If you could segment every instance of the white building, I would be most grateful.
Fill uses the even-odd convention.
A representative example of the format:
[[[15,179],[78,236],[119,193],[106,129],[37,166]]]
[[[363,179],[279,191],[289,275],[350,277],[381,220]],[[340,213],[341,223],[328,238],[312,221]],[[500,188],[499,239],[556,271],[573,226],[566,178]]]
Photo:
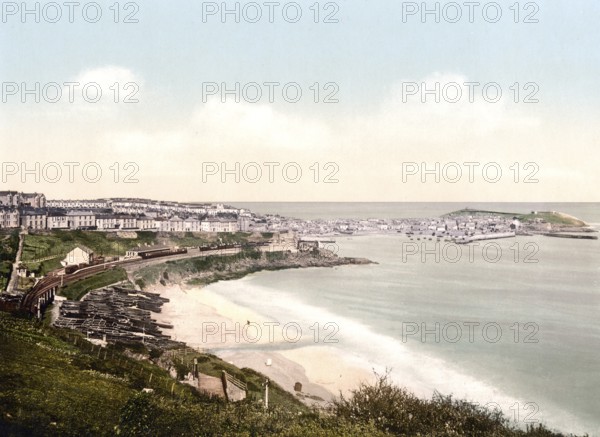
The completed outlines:
[[[21,211],[20,215],[20,219],[21,227],[26,229],[39,230],[43,230],[47,228],[47,212],[42,209],[26,209]]]
[[[250,217],[246,216],[241,216],[241,214],[238,218],[239,230],[243,232],[248,232],[250,228],[250,224],[251,220]]]
[[[184,230],[184,220],[177,216],[174,216],[168,220],[169,226],[168,224],[169,232],[183,232]]]
[[[141,217],[137,217],[137,228],[141,230],[154,230],[155,228],[155,222],[154,218],[146,216],[139,216]]]
[[[16,207],[20,206],[20,195],[18,192],[14,191],[0,191],[0,204],[4,206],[11,207]]]
[[[119,226],[120,229],[136,229],[137,227],[137,221],[136,217],[128,215],[124,215],[122,216],[117,216],[118,218],[117,219]]]
[[[95,220],[96,226],[98,230],[111,230],[118,229],[118,223],[117,216],[110,214],[106,214],[104,215],[100,215],[96,216]]]
[[[227,219],[210,218],[201,222],[201,230],[204,232],[221,232],[234,233],[239,231],[239,225],[237,220]]]
[[[183,221],[184,231],[189,232],[200,232],[201,230],[201,225],[199,220],[195,218],[191,217],[188,218]]]
[[[20,223],[20,215],[17,209],[8,208],[4,208],[0,207],[0,228],[18,228]]]
[[[92,250],[84,246],[78,246],[68,253],[63,261],[60,262],[65,267],[69,265],[78,265],[83,263],[88,264],[94,260],[94,254]]]
[[[77,229],[88,228],[96,226],[95,214],[91,211],[68,211],[67,215],[69,223],[69,228],[73,230]]]
[[[62,212],[52,212],[52,211],[48,213],[47,222],[47,228],[51,230],[54,229],[69,229],[69,222],[66,213]]]
[[[164,232],[168,232],[169,230],[169,222],[168,220],[161,217],[158,217],[154,219],[154,226],[157,231]]]

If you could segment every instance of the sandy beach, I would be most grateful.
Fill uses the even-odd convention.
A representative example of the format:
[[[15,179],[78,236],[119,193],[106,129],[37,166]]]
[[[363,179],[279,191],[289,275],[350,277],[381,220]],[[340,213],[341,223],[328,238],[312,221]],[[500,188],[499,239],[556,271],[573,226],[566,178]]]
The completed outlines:
[[[344,362],[334,348],[303,341],[295,341],[297,332],[292,325],[285,331],[277,322],[232,302],[205,288],[200,288],[171,285],[167,287],[157,286],[153,291],[170,300],[154,318],[159,322],[173,324],[173,329],[164,331],[175,340],[185,342],[191,347],[204,349],[241,368],[248,367],[264,374],[290,392],[294,392],[294,385],[298,382],[302,384],[302,393],[310,404],[311,400],[327,402],[340,393],[346,393],[359,385],[361,381],[372,381],[374,377],[371,371],[356,363]]]

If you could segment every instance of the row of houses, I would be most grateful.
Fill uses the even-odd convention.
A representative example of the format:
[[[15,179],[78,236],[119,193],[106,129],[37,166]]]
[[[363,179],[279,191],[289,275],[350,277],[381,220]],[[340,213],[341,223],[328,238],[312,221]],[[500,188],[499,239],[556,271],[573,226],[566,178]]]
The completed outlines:
[[[175,215],[169,218],[140,215],[114,214],[105,214],[92,211],[65,210],[34,208],[24,208],[20,209],[0,207],[0,228],[21,228],[36,230],[47,230],[60,229],[65,230],[88,229],[94,229],[106,231],[115,230],[143,230],[169,232],[224,232],[231,233],[248,230],[249,222],[246,217],[234,218],[224,218],[210,217],[203,219],[193,217],[181,218]]]
[[[43,193],[25,193],[14,191],[0,191],[0,207],[9,208],[47,208],[57,210],[62,209],[72,211],[94,211],[105,210],[114,214],[125,214],[138,216],[143,215],[155,217],[170,217],[174,215],[183,216],[197,216],[220,217],[227,216],[236,217],[241,215],[251,217],[250,211],[236,208],[219,203],[215,204],[205,203],[207,204],[183,203],[168,201],[159,201],[148,199],[126,198],[112,198],[85,200],[74,200],[70,199],[62,200],[47,200]]]
[[[214,217],[225,214],[238,215],[244,212],[236,208],[226,206],[223,204],[187,204],[175,202],[157,201],[146,199],[126,199],[115,198],[111,199],[83,200],[47,200],[47,206],[53,208],[70,209],[81,210],[108,209],[117,214],[131,214],[138,215],[151,213],[156,216],[177,214],[182,215],[206,215]]]

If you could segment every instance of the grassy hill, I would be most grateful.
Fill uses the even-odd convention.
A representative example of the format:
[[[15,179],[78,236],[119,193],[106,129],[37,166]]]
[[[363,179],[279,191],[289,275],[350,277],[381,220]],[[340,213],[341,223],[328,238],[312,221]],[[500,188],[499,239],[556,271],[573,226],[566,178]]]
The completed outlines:
[[[91,249],[98,255],[113,256],[124,255],[128,249],[145,244],[155,244],[157,237],[156,232],[136,232],[137,238],[119,238],[116,233],[109,233],[75,230],[68,231],[52,230],[53,231],[33,232],[25,236],[22,259],[29,269],[39,274],[45,274],[49,271],[60,268],[60,261],[74,248],[80,244]],[[38,261],[49,257],[53,258],[43,261]]]
[[[182,247],[191,246],[199,246],[216,242],[229,243],[260,242],[269,240],[264,236],[259,234],[241,233],[194,233],[190,232],[172,233],[160,233],[148,231],[128,231],[137,238],[124,238],[119,236],[117,232],[104,232],[73,230],[52,230],[50,231],[32,231],[25,237],[22,258],[29,270],[42,275],[60,267],[60,262],[66,255],[70,251],[78,245],[83,245],[93,250],[96,255],[113,256],[122,256],[129,249],[143,245],[153,245],[157,244]]]
[[[444,217],[457,216],[488,216],[493,215],[508,218],[517,217],[522,223],[533,222],[536,220],[542,220],[547,223],[571,227],[582,227],[587,226],[585,222],[567,214],[559,212],[540,212],[524,214],[522,213],[502,212],[470,209],[463,209],[461,210],[452,212],[444,215]]]
[[[169,358],[158,351],[146,351],[142,344],[128,349],[120,345],[101,348],[86,341],[80,333],[50,328],[23,318],[0,312],[0,435],[5,436],[221,436],[290,436],[353,437],[414,436],[526,436],[543,437],[560,436],[541,427],[526,430],[515,430],[502,415],[465,402],[439,396],[429,400],[418,399],[407,391],[389,384],[384,376],[373,386],[361,385],[349,398],[339,398],[328,412],[310,410],[275,384],[270,387],[270,410],[265,410],[259,401],[263,375],[248,369],[238,369],[211,355],[185,354],[179,363],[178,373],[184,373],[195,356],[200,359],[201,372],[217,375],[224,369],[247,382],[250,392],[249,400],[231,404],[199,394],[190,386],[177,382],[155,363]],[[154,393],[143,393],[142,388],[151,388]]]
[[[553,224],[566,226],[571,227],[583,227],[588,225],[585,222],[575,217],[559,212],[539,212],[536,214],[527,214],[519,215],[518,218],[523,222],[533,221],[539,219],[543,220],[548,223]]]
[[[0,435],[115,435],[115,430],[125,422],[130,426],[132,421],[154,419],[143,415],[132,417],[128,410],[141,402],[161,416],[160,421],[169,422],[168,417],[181,422],[178,427],[191,430],[198,428],[196,416],[205,418],[208,412],[215,416],[210,420],[218,427],[228,419],[224,413],[238,406],[227,406],[221,401],[204,397],[188,385],[177,382],[164,370],[147,359],[141,361],[131,357],[133,353],[143,356],[151,355],[158,361],[159,352],[150,353],[141,346],[132,346],[133,351],[117,345],[106,348],[91,345],[79,332],[54,329],[0,311]],[[252,400],[238,407],[263,414],[262,408],[256,408],[261,391],[261,383],[265,377],[249,369],[240,370],[212,355],[201,355],[199,371],[219,377],[222,369],[247,382]],[[294,415],[311,412],[293,396],[276,385],[271,385],[270,400],[275,407]],[[193,359],[200,355],[191,353],[182,356],[182,365],[186,371]],[[144,398],[139,393],[144,388],[152,388],[154,393]],[[166,422],[165,429],[147,435],[175,435],[166,431],[168,427]],[[177,413],[181,408],[186,414]]]

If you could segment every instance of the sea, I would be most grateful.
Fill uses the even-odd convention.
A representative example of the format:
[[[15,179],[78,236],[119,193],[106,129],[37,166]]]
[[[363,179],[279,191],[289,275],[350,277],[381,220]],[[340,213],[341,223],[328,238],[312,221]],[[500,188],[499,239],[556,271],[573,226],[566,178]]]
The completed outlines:
[[[377,264],[260,272],[235,281],[220,282],[209,286],[210,290],[233,302],[281,323],[297,322],[304,330],[301,342],[272,345],[274,349],[304,347],[308,344],[335,348],[341,358],[357,362],[380,374],[388,372],[393,380],[422,397],[430,397],[436,392],[495,408],[500,408],[516,426],[541,423],[555,430],[600,436],[600,241],[553,238],[538,236],[483,242],[478,246],[458,248],[448,243],[388,234],[382,235],[335,237],[339,255],[369,258]],[[520,213],[535,211],[559,211],[578,217],[600,231],[600,203],[253,203],[229,202],[233,206],[248,208],[254,212],[307,219],[435,217],[464,207]]]

